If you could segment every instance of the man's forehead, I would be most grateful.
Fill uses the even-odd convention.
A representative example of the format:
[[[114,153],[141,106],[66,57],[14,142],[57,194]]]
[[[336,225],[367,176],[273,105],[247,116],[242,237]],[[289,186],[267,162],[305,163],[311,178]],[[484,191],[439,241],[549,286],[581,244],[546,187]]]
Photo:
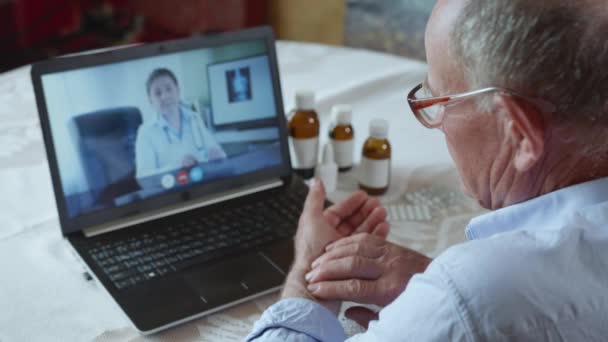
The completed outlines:
[[[427,82],[436,92],[445,92],[461,81],[462,77],[456,62],[450,54],[449,43],[450,45],[450,35],[461,11],[469,0],[438,0],[434,8],[428,23],[425,35],[425,43],[427,51],[427,61],[429,65],[429,71],[431,75],[428,77]]]
[[[438,0],[431,14],[430,21],[431,22],[438,27],[442,27],[446,29],[449,29],[457,18],[462,9],[463,9],[470,0]]]

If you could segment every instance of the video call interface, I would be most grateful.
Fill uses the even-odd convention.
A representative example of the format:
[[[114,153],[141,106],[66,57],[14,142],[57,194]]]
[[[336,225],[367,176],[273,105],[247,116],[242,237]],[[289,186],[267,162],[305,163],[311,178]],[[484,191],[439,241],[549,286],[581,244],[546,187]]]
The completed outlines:
[[[85,214],[123,206],[170,192],[278,166],[282,163],[277,115],[269,62],[264,41],[258,40],[208,48],[199,49],[44,75],[42,83],[56,156],[68,217],[73,218]]]

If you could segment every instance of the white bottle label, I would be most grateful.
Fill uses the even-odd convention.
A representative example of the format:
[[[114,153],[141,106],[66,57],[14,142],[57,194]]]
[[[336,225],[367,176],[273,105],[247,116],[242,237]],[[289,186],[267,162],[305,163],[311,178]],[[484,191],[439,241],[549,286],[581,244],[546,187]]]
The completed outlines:
[[[343,140],[345,141],[339,140],[331,139],[332,146],[334,154],[334,159],[339,168],[349,167],[353,165],[353,157],[354,143],[353,139],[347,140]]]
[[[359,168],[359,183],[370,188],[384,188],[389,185],[390,175],[390,159],[376,160],[378,159],[372,159],[362,156]]]
[[[317,163],[317,158],[319,141],[318,137],[304,139],[300,139],[289,137],[290,156],[292,163],[292,167],[295,169],[307,169],[314,168]]]

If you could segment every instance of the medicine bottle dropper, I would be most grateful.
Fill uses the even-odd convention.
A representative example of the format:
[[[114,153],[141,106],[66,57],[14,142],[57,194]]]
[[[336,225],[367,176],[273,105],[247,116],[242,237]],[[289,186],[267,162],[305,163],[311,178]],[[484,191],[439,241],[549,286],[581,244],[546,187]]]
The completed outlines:
[[[323,182],[325,186],[325,191],[328,193],[334,192],[337,188],[338,168],[334,160],[334,156],[332,146],[330,143],[326,143],[323,147],[322,160],[317,166],[315,170],[315,177]]]
[[[391,164],[391,147],[387,138],[388,134],[388,121],[381,119],[375,119],[370,122],[369,129],[369,137],[363,144],[361,162],[359,168],[359,185],[361,189],[372,195],[380,195],[386,192],[388,188],[390,180]]]
[[[354,139],[354,131],[351,124],[352,116],[352,109],[350,105],[335,105],[332,109],[335,122],[329,133],[329,137],[333,148],[335,162],[338,166],[340,172],[349,171],[353,165]]]
[[[314,168],[317,163],[318,157],[319,131],[319,120],[318,115],[314,108],[315,104],[315,95],[313,91],[296,91],[295,99],[296,107],[290,114],[288,125],[290,154],[292,162],[292,167],[297,174],[306,179],[312,178],[314,174]]]

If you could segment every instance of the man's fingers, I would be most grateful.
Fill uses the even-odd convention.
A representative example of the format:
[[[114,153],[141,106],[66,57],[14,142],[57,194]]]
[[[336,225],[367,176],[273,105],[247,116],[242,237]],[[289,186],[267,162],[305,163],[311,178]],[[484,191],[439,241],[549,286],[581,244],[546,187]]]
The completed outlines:
[[[372,233],[373,229],[379,224],[386,221],[387,212],[384,208],[379,206],[373,209],[373,210],[361,224],[355,229],[355,233]]]
[[[386,211],[382,206],[378,199],[369,197],[365,192],[357,192],[348,199],[332,207],[325,211],[325,216],[330,224],[336,226],[336,230],[343,236],[347,236],[357,232],[372,232],[375,226],[386,219]]]
[[[362,191],[358,191],[351,195],[345,200],[335,204],[326,209],[325,214],[327,216],[332,220],[338,219],[336,225],[341,221],[350,216],[355,212],[361,208],[366,202],[368,198],[368,194]]]
[[[341,220],[336,228],[343,236],[347,236],[352,234],[355,228],[359,226],[369,215],[376,207],[380,206],[380,203],[378,199],[369,197],[365,195],[366,199],[360,206],[357,210],[353,211],[350,216],[345,217]]]
[[[373,320],[378,320],[378,314],[373,311],[368,309],[364,307],[355,306],[350,308],[345,311],[345,316],[350,319],[354,321],[358,324],[368,330],[369,322]]]
[[[346,219],[346,222],[352,226],[350,227],[356,227],[360,225],[369,215],[375,208],[381,206],[380,202],[377,198],[369,197],[366,201],[362,206],[361,209],[355,212],[351,216]]]
[[[326,252],[334,248],[351,244],[355,243],[360,243],[365,240],[364,243],[373,245],[375,246],[379,246],[385,243],[384,239],[381,239],[380,237],[372,235],[368,233],[358,233],[338,240],[326,246]]]
[[[326,262],[332,260],[338,259],[350,256],[358,256],[370,258],[379,258],[386,252],[386,248],[372,244],[368,244],[364,241],[357,243],[352,243],[347,245],[339,246],[328,251],[314,261],[311,266],[314,268],[321,264]]]
[[[319,299],[330,300],[337,300],[350,301],[367,304],[374,304],[374,297],[377,291],[375,287],[377,282],[373,280],[351,279],[346,280],[330,281],[309,284],[307,288],[310,293]]]
[[[303,210],[303,214],[316,215],[320,215],[323,211],[324,207],[325,195],[325,190],[322,181],[317,179],[313,179],[313,180],[306,198]]]
[[[305,279],[310,283],[331,280],[341,280],[357,278],[358,279],[377,279],[382,275],[383,271],[381,265],[378,264],[375,259],[358,256],[348,256],[343,258],[330,260],[320,265],[306,274]]]
[[[363,229],[357,230],[369,217],[377,208],[382,208],[382,207],[378,199],[374,198],[368,198],[363,204],[360,209],[355,212],[350,216],[343,220],[337,227],[338,232],[340,232],[343,236],[347,236],[353,234],[355,230],[359,231],[363,231]]]
[[[388,235],[390,230],[390,226],[388,222],[381,222],[373,229],[372,234],[383,239],[386,239]]]

